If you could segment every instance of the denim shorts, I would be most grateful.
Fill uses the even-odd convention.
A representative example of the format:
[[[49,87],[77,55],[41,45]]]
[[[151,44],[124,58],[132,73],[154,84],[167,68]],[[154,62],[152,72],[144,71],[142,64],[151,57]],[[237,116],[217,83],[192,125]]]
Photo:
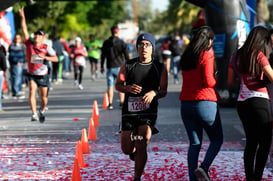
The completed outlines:
[[[44,75],[28,75],[29,79],[29,81],[32,80],[36,83],[38,87],[49,87],[49,78],[48,74]]]
[[[106,74],[107,80],[107,86],[109,87],[113,87],[115,82],[116,77],[117,78],[120,68],[121,67],[116,67],[114,68],[107,68],[107,76]]]

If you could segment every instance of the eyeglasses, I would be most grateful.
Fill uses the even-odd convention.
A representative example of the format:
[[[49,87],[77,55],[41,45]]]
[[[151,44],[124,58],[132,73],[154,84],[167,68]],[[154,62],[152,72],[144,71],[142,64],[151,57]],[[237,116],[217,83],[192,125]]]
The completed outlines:
[[[148,43],[139,43],[138,46],[140,48],[147,48],[152,46],[152,44]]]

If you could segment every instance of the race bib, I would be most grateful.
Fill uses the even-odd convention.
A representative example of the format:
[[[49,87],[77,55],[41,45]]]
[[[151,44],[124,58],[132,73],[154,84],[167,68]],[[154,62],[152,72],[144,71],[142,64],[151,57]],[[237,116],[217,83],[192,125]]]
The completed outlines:
[[[85,65],[85,58],[83,57],[77,57],[75,60],[76,63],[83,66]]]
[[[44,59],[35,54],[32,54],[31,59],[31,63],[36,64],[43,64],[44,60]]]
[[[150,104],[146,104],[142,101],[142,97],[129,97],[128,100],[128,111],[131,112],[137,112],[147,110],[150,106]]]

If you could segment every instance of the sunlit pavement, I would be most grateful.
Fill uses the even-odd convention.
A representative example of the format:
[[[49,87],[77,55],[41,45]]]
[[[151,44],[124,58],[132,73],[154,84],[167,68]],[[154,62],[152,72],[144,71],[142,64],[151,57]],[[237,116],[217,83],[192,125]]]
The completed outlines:
[[[115,110],[107,110],[102,108],[104,92],[107,91],[104,74],[94,82],[90,80],[89,67],[85,69],[85,77],[83,82],[84,90],[80,90],[73,85],[72,74],[60,85],[53,85],[54,90],[49,93],[49,109],[46,115],[46,120],[44,124],[29,121],[31,114],[27,99],[21,100],[5,99],[3,102],[4,113],[0,113],[0,180],[71,180],[77,142],[81,139],[82,129],[88,130],[89,126],[89,119],[92,115],[93,109],[93,101],[97,100],[100,114],[99,125],[96,129],[97,141],[89,141],[90,153],[83,155],[86,166],[80,168],[81,180],[107,180],[111,181],[115,180],[124,181],[133,180],[134,164],[127,155],[123,155],[120,149],[119,125],[120,117],[120,111],[117,100],[114,103]],[[168,96],[160,101],[159,113],[157,126],[160,131],[159,134],[153,136],[148,148],[148,161],[146,165],[142,180],[147,181],[159,180],[164,181],[188,180],[187,165],[187,157],[188,141],[185,130],[180,117],[180,105],[178,98],[181,85],[174,85],[170,74],[169,83],[169,91]],[[221,150],[216,159],[213,163],[210,174],[212,180],[223,181],[244,181],[243,157],[244,137],[242,127],[234,108],[222,108],[221,113],[223,120],[223,127],[225,140]],[[273,180],[273,175],[271,171],[273,161],[269,160],[263,176],[264,180],[269,181]],[[200,155],[200,162],[204,156],[204,152],[208,146],[208,140],[205,135],[202,151]]]

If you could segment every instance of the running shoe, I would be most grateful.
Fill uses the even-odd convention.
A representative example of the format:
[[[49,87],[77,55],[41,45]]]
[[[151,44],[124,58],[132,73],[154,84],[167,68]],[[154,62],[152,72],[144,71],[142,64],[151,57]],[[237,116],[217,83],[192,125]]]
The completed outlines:
[[[79,84],[78,88],[81,90],[83,90],[85,88],[81,85],[83,84]]]
[[[31,119],[31,121],[38,121],[39,119],[39,117],[37,113],[33,113]]]
[[[39,113],[39,119],[40,123],[44,123],[45,119],[45,110],[40,110]]]
[[[200,180],[198,181],[210,181],[209,174],[208,176],[208,171],[207,171],[201,167],[197,168],[194,172],[195,176]]]
[[[135,160],[136,152],[135,150],[134,152],[129,154],[129,158],[133,161]]]
[[[95,75],[92,75],[91,78],[92,81],[95,81]]]
[[[114,108],[112,104],[109,104],[108,106],[108,110],[113,110]]]

